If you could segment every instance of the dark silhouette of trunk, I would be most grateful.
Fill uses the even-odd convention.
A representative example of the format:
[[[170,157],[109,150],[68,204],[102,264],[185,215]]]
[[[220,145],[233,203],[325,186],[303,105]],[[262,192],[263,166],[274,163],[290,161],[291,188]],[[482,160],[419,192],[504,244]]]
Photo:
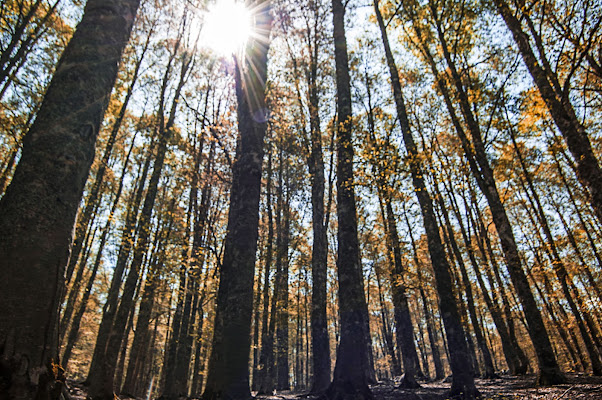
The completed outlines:
[[[365,329],[366,323],[364,290],[361,277],[362,269],[360,262],[357,226],[357,218],[354,188],[353,160],[354,152],[352,141],[353,118],[348,56],[344,22],[345,9],[341,0],[332,0],[332,6],[334,33],[334,47],[336,70],[337,108],[337,184],[338,246],[337,267],[339,290],[340,340],[338,348],[333,381],[325,392],[326,397],[333,400],[341,398],[372,399],[372,394],[368,386],[368,377],[366,373],[369,366],[368,351],[368,340]]]
[[[86,235],[85,244],[85,251],[80,260],[75,279],[69,291],[69,296],[67,296],[67,303],[63,309],[59,326],[59,330],[61,339],[59,346],[63,344],[64,337],[75,310],[76,302],[80,295],[80,291],[84,275],[87,271],[86,267],[92,248],[92,244],[96,238],[96,233],[99,227],[94,224],[96,218],[96,214],[90,221],[89,229]],[[94,211],[95,215],[98,210],[97,206]],[[100,201],[96,204],[99,205]]]
[[[251,382],[252,391],[257,391],[258,387],[258,377],[260,365],[259,363],[260,353],[260,331],[259,327],[261,318],[261,301],[263,293],[262,283],[264,264],[260,264],[257,275],[258,276],[257,283],[257,291],[256,289],[253,308],[254,312],[253,317],[253,340],[252,347],[253,351],[252,364],[253,366]],[[263,257],[259,256],[261,260]]]
[[[43,36],[49,23],[55,15],[56,10],[62,0],[56,0],[45,10],[40,10],[40,7],[44,2],[40,0],[36,0],[29,8],[25,14],[16,18],[17,24],[11,27],[10,39],[3,48],[0,57],[0,84],[5,84],[0,94],[0,99],[2,99],[12,79],[26,60],[31,50],[35,45]],[[32,22],[36,16],[40,19],[35,22]],[[45,13],[40,16],[40,12]]]
[[[273,341],[275,325],[275,293],[272,298],[271,317],[268,323],[270,296],[270,273],[273,255],[273,247],[274,235],[272,211],[272,153],[270,147],[268,147],[267,177],[266,198],[266,207],[268,230],[266,241],[266,248],[265,269],[263,293],[263,309],[262,316],[261,349],[257,377],[257,390],[259,394],[270,394],[273,390],[273,385],[271,375],[273,360]]]
[[[556,168],[569,196],[572,204],[579,219],[580,225],[584,232],[585,232],[592,251],[596,259],[599,268],[602,268],[602,257],[599,250],[598,251],[598,246],[592,235],[592,229],[583,217],[582,211],[579,208],[572,189],[567,180],[562,169],[562,167],[555,152],[551,152],[554,159]],[[600,290],[600,284],[595,286]]]
[[[220,281],[216,301],[216,312],[212,351],[209,361],[207,383],[202,398],[206,400],[237,398],[242,400],[250,398],[248,363],[251,342],[250,338],[253,298],[254,268],[258,234],[260,189],[264,139],[268,114],[265,99],[269,37],[271,29],[270,1],[261,1],[255,19],[255,31],[265,36],[260,40],[251,40],[249,44],[255,47],[243,60],[237,60],[235,73],[239,137],[233,169],[228,225],[220,274]]]
[[[185,264],[180,267],[178,295],[176,307],[171,327],[171,334],[169,338],[163,366],[163,372],[164,378],[162,387],[163,391],[169,384],[166,382],[173,382],[174,378],[177,352],[178,342],[180,335],[180,330],[182,326],[183,311],[186,294],[187,277]]]
[[[442,362],[435,328],[433,325],[433,317],[429,305],[425,291],[421,283],[419,290],[423,306],[423,312],[425,316],[429,341],[435,369],[435,379],[440,380],[445,377],[444,367]],[[422,278],[420,270],[418,269],[418,278],[422,283]],[[414,240],[412,236],[412,243]],[[414,248],[415,244],[413,244]]]
[[[484,230],[480,230],[481,236],[476,242],[481,254],[485,268],[481,267],[475,256],[472,245],[473,241],[469,231],[471,224],[477,231],[476,223],[472,222],[470,212],[467,205],[466,210],[466,215],[469,225],[468,230],[464,225],[460,211],[458,206],[451,194],[450,187],[447,187],[448,196],[451,201],[453,211],[458,222],[463,239],[467,243],[468,255],[484,299],[496,327],[509,370],[512,375],[522,374],[526,373],[528,364],[524,361],[525,356],[516,339],[514,332],[514,327],[511,316],[505,321],[498,301],[493,279],[491,275],[491,269],[497,270],[497,265],[494,258],[490,259],[486,251],[484,247],[483,241],[488,241],[488,236],[484,239],[481,237],[487,234]],[[504,288],[500,287],[501,296],[505,309],[507,304]],[[486,272],[488,277],[489,286],[485,285],[483,278],[483,268]],[[489,260],[491,263],[491,268],[487,268]],[[479,218],[480,227],[484,227]],[[489,287],[493,289],[490,296]]]
[[[69,248],[77,211],[93,158],[96,139],[116,76],[121,55],[128,40],[139,4],[139,0],[117,0],[108,4],[104,1],[91,0],[86,3],[83,17],[58,64],[35,121],[25,136],[20,160],[11,183],[0,201],[0,256],[2,270],[6,275],[0,283],[0,305],[3,310],[11,310],[0,315],[0,341],[3,355],[0,359],[3,380],[11,383],[4,390],[13,398],[31,398],[60,393],[62,376],[51,364],[58,363],[58,336],[59,310],[64,288],[64,271],[69,259]]]
[[[122,281],[130,251],[134,240],[134,231],[138,213],[143,196],[146,182],[152,159],[153,160],[154,140],[149,147],[148,154],[143,166],[141,175],[138,181],[137,187],[127,208],[126,219],[122,234],[121,242],[115,267],[107,295],[107,299],[103,307],[103,314],[97,335],[96,342],[86,381],[89,385],[90,377],[98,367],[98,361],[100,358],[100,354],[104,353],[117,308]]]
[[[72,249],[71,257],[69,263],[66,268],[66,282],[69,283],[78,260],[84,242],[83,237],[93,215],[94,210],[101,199],[100,197],[102,185],[104,181],[104,177],[115,145],[117,141],[117,136],[120,130],[130,101],[139,76],[143,60],[150,44],[150,40],[153,34],[153,28],[148,34],[140,56],[135,65],[133,75],[125,97],[118,114],[113,124],[96,174],[83,210],[78,217]]]
[[[544,53],[540,52],[540,61],[531,47],[531,37],[522,29],[520,17],[530,18],[520,11],[518,16],[511,10],[505,0],[495,0],[494,2],[512,35],[525,64],[532,78],[558,129],[564,138],[568,148],[576,162],[577,175],[582,184],[588,189],[591,204],[600,222],[602,222],[602,170],[596,157],[584,126],[579,120],[571,103],[569,92],[570,77],[562,88],[556,75],[550,68]]]
[[[381,275],[379,266],[375,265],[374,269],[376,276],[379,300],[381,321],[382,325],[382,335],[384,344],[384,348],[391,361],[390,366],[392,376],[400,376],[402,373],[401,365],[398,358],[395,349],[391,324],[387,307],[384,301],[384,296],[381,283]],[[384,213],[384,209],[382,201],[380,201],[381,208],[381,212],[384,222],[386,219]],[[385,233],[387,234],[388,229],[385,229]]]
[[[577,240],[574,235],[560,208],[559,204],[552,200],[556,213],[560,220],[567,235],[568,240],[576,255],[581,265],[581,270],[585,273],[591,289],[593,289],[600,303],[602,304],[602,286],[597,283],[592,271],[589,267],[588,263],[585,259],[582,251],[579,247]]]
[[[324,163],[322,145],[322,134],[320,126],[319,100],[319,90],[317,85],[318,69],[318,54],[320,50],[317,39],[318,33],[318,24],[316,20],[312,34],[315,39],[311,53],[308,78],[309,94],[309,107],[311,150],[308,163],[312,189],[312,222],[313,236],[312,259],[312,299],[311,318],[313,377],[311,393],[319,393],[325,390],[330,382],[331,370],[330,347],[326,306],[327,300],[327,262],[328,252],[327,231],[328,227],[325,216],[324,201],[325,184]],[[318,6],[315,13],[317,20]]]
[[[151,346],[151,341],[153,334],[150,328],[152,321],[156,295],[160,285],[161,272],[165,259],[165,254],[163,248],[167,239],[170,235],[173,228],[173,219],[170,218],[166,226],[159,227],[156,234],[155,243],[153,247],[160,254],[151,261],[145,284],[142,293],[136,324],[135,334],[130,351],[127,373],[125,379],[121,392],[135,396],[143,396],[148,385],[144,378],[146,367],[150,355],[148,351]]]
[[[401,349],[404,372],[400,385],[403,388],[418,388],[419,384],[416,381],[417,372],[420,368],[414,340],[414,330],[404,281],[405,269],[402,264],[400,240],[394,215],[390,199],[385,199],[385,210],[389,247],[393,257],[393,267],[391,277],[391,288],[394,306],[394,312],[396,327],[396,336],[398,347]]]
[[[378,0],[374,0],[374,6],[380,29],[391,79],[391,84],[394,96],[397,114],[399,120],[403,138],[408,155],[408,161],[415,191],[420,207],[424,225],[426,231],[429,251],[434,272],[442,316],[445,327],[450,353],[450,362],[453,378],[450,395],[455,396],[460,395],[467,399],[477,397],[479,393],[474,384],[474,374],[457,303],[453,291],[453,280],[441,238],[431,198],[427,189],[420,159],[420,155],[412,135],[400,83],[398,71],[389,44],[383,19],[378,7]]]
[[[284,156],[284,142],[280,138],[279,146],[278,189],[276,217],[277,240],[276,259],[276,266],[277,272],[274,293],[276,299],[276,390],[287,390],[290,388],[289,381],[289,361],[288,357],[289,337],[289,312],[288,314],[289,300],[288,280],[289,278],[289,262],[288,257],[290,230],[288,166],[284,166],[287,162]]]

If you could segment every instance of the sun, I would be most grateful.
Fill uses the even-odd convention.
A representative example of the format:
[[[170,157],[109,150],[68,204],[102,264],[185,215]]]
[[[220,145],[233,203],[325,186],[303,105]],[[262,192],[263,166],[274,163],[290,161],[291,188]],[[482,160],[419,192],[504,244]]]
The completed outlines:
[[[218,54],[224,56],[232,55],[244,47],[252,32],[252,13],[247,8],[243,2],[232,0],[217,0],[210,5],[207,12],[204,17],[204,21],[201,30],[201,46],[206,47]]]

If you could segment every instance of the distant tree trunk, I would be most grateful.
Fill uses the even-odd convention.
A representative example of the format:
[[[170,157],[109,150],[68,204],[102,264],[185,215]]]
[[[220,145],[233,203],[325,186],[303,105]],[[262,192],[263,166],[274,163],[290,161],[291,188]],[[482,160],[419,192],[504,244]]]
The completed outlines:
[[[539,224],[542,228],[546,237],[546,243],[547,251],[551,259],[551,263],[555,273],[560,283],[563,293],[576,320],[576,322],[590,359],[594,375],[602,375],[602,364],[589,332],[583,319],[588,319],[587,315],[582,315],[582,309],[584,314],[588,312],[583,307],[581,298],[574,285],[563,262],[556,246],[555,239],[551,231],[538,194],[536,190],[530,174],[517,142],[512,128],[510,128],[509,133],[526,182],[531,195],[527,194],[536,212],[538,218]],[[592,329],[591,333],[594,337],[597,333]]]
[[[418,388],[419,384],[416,381],[417,372],[419,368],[418,359],[414,338],[414,331],[404,280],[404,268],[402,264],[400,240],[390,198],[385,201],[385,211],[387,222],[388,241],[393,258],[393,270],[391,276],[391,288],[394,305],[396,328],[397,343],[401,350],[404,370],[404,374],[400,386],[404,388]]]
[[[372,394],[368,386],[367,367],[369,363],[364,311],[365,307],[364,290],[361,277],[362,271],[359,254],[359,246],[357,228],[357,216],[354,189],[352,129],[352,104],[348,58],[344,21],[345,8],[341,0],[332,0],[333,15],[337,97],[337,152],[338,156],[337,171],[338,254],[337,261],[339,292],[340,337],[333,380],[326,392],[326,398],[333,400],[341,398],[372,399]]]
[[[151,345],[152,334],[151,329],[152,317],[156,294],[160,283],[160,271],[166,258],[162,249],[172,230],[173,224],[173,219],[169,219],[166,226],[157,228],[155,248],[160,255],[151,261],[145,284],[142,293],[136,324],[135,334],[130,350],[129,361],[122,392],[134,396],[139,396],[144,394],[148,383],[144,381],[144,371],[148,362],[148,351]]]
[[[105,350],[110,332],[118,306],[120,289],[127,262],[134,238],[135,226],[139,209],[143,198],[145,185],[153,156],[154,143],[151,143],[148,150],[148,154],[145,161],[134,193],[128,204],[127,209],[124,227],[122,231],[121,243],[119,250],[115,267],[105,303],[103,307],[103,312],[101,322],[98,331],[95,345],[86,382],[89,383],[91,374],[93,375],[98,367],[98,361]]]
[[[384,297],[381,282],[381,275],[379,271],[380,267],[375,265],[374,268],[376,276],[379,300],[383,337],[383,341],[385,346],[386,352],[390,358],[390,364],[392,376],[399,376],[402,374],[401,365],[397,356],[393,340],[393,336],[387,308],[384,301]],[[383,220],[385,220],[383,204],[381,200],[381,212],[383,215]],[[385,229],[385,233],[387,233],[388,229]]]
[[[319,96],[317,84],[318,58],[319,47],[316,39],[311,57],[308,77],[309,91],[309,107],[311,139],[311,150],[308,161],[312,190],[312,222],[313,236],[312,259],[312,298],[311,319],[313,371],[312,393],[319,393],[325,390],[330,382],[331,370],[330,347],[326,306],[327,298],[327,262],[328,252],[327,231],[328,227],[325,219],[324,198],[325,186],[324,163],[322,145],[322,134],[320,126],[319,102]],[[314,36],[317,36],[317,23],[316,21]]]
[[[542,318],[521,265],[518,249],[512,228],[499,194],[491,167],[487,158],[479,126],[473,114],[470,101],[463,85],[462,80],[451,57],[448,47],[435,6],[431,4],[430,8],[436,23],[437,32],[444,55],[451,74],[451,82],[455,86],[463,116],[468,127],[473,140],[469,141],[452,104],[451,95],[443,77],[439,73],[435,62],[425,42],[424,35],[417,23],[414,23],[414,29],[419,38],[421,48],[434,75],[440,92],[443,98],[461,143],[474,176],[489,205],[502,247],[511,279],[521,301],[529,326],[528,331],[536,350],[540,371],[538,380],[542,384],[562,383],[565,379],[559,368]]]
[[[276,262],[278,274],[274,291],[277,297],[276,308],[276,390],[287,390],[290,388],[289,379],[289,361],[288,357],[289,339],[289,287],[288,283],[289,277],[289,261],[288,256],[290,232],[289,197],[288,166],[284,166],[287,162],[284,156],[284,144],[282,139],[279,140],[279,161],[278,176],[279,184],[277,200],[277,212],[276,216],[277,238],[277,254]]]
[[[275,314],[275,293],[272,299],[272,316],[268,323],[270,296],[270,273],[273,255],[273,247],[274,235],[272,211],[272,153],[268,143],[268,150],[266,200],[266,207],[268,230],[266,241],[266,248],[265,269],[263,293],[263,302],[261,344],[261,349],[257,377],[257,390],[259,394],[270,394],[273,389],[273,382],[271,385],[271,366],[273,363],[273,341],[275,325],[274,312]]]
[[[400,122],[403,138],[408,155],[413,185],[420,207],[427,236],[430,256],[440,301],[440,306],[449,346],[450,356],[450,364],[453,376],[452,386],[450,394],[454,396],[460,395],[467,399],[478,397],[479,393],[474,384],[474,374],[457,304],[453,291],[453,281],[450,268],[441,239],[431,198],[427,189],[418,150],[411,132],[397,68],[389,44],[385,25],[378,6],[378,0],[374,0],[374,6],[380,29],[389,69],[398,118]]]
[[[11,398],[22,399],[46,396],[56,397],[61,390],[63,377],[53,365],[58,362],[58,324],[59,308],[64,288],[64,270],[69,258],[69,247],[77,211],[93,158],[96,139],[116,76],[121,55],[128,40],[140,0],[116,0],[112,1],[88,0],[83,17],[59,62],[34,123],[24,138],[22,155],[11,182],[0,202],[0,258],[4,277],[0,283],[0,309],[11,311],[0,314],[0,340],[2,351],[0,361],[3,380],[11,382],[5,390]]]
[[[238,105],[238,127],[240,133],[233,170],[229,215],[219,287],[216,300],[216,312],[212,352],[210,357],[206,388],[202,398],[206,400],[212,400],[236,398],[242,400],[251,398],[249,385],[248,362],[249,357],[253,294],[254,268],[258,234],[260,189],[264,138],[268,113],[265,102],[265,87],[267,76],[267,63],[270,31],[271,31],[270,1],[262,1],[256,6],[261,6],[255,17],[256,31],[264,35],[264,40],[253,40],[249,43],[256,47],[242,60],[238,60],[235,73]]]
[[[419,289],[420,295],[423,305],[423,309],[426,320],[428,335],[435,368],[436,379],[443,379],[445,376],[444,366],[442,361],[438,344],[438,338],[436,334],[437,330],[433,324],[433,317],[424,288],[425,283],[423,280],[422,269],[422,265],[419,260],[415,240],[410,229],[410,236],[414,260],[416,267],[419,282]],[[407,214],[404,209],[404,217],[409,230],[411,226]]]

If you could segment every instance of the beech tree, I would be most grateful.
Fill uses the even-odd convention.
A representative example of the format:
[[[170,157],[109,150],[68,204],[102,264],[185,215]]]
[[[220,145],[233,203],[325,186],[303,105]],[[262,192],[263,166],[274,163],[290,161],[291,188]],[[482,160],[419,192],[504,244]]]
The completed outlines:
[[[44,396],[61,388],[62,377],[58,367],[59,360],[57,345],[59,304],[64,288],[63,273],[69,257],[70,241],[76,214],[88,172],[94,156],[95,142],[112,87],[115,81],[122,52],[127,42],[139,4],[138,0],[109,2],[92,0],[87,3],[83,17],[60,61],[35,121],[25,136],[22,155],[10,185],[0,203],[0,224],[3,228],[1,249],[3,268],[8,277],[2,281],[2,307],[12,311],[1,315],[0,340],[3,344],[3,369],[11,384],[7,390],[13,398],[29,398]],[[25,361],[26,369],[15,368]]]

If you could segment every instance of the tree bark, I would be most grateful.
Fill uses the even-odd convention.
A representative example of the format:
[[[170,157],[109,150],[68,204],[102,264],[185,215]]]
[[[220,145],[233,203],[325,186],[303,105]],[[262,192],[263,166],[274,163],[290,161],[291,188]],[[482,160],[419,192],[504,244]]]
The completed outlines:
[[[53,371],[53,363],[58,363],[58,319],[60,302],[64,288],[64,270],[69,258],[69,247],[77,210],[93,158],[96,139],[116,76],[121,55],[128,40],[140,0],[115,0],[111,1],[89,0],[85,8],[83,17],[59,62],[34,123],[24,138],[22,155],[11,183],[0,201],[0,258],[5,277],[0,284],[0,308],[7,311],[0,316],[0,341],[3,355],[0,360],[5,381],[11,382],[5,390],[12,398],[23,399],[46,395],[57,396],[61,389],[60,376]],[[26,368],[15,368],[23,364]]]

